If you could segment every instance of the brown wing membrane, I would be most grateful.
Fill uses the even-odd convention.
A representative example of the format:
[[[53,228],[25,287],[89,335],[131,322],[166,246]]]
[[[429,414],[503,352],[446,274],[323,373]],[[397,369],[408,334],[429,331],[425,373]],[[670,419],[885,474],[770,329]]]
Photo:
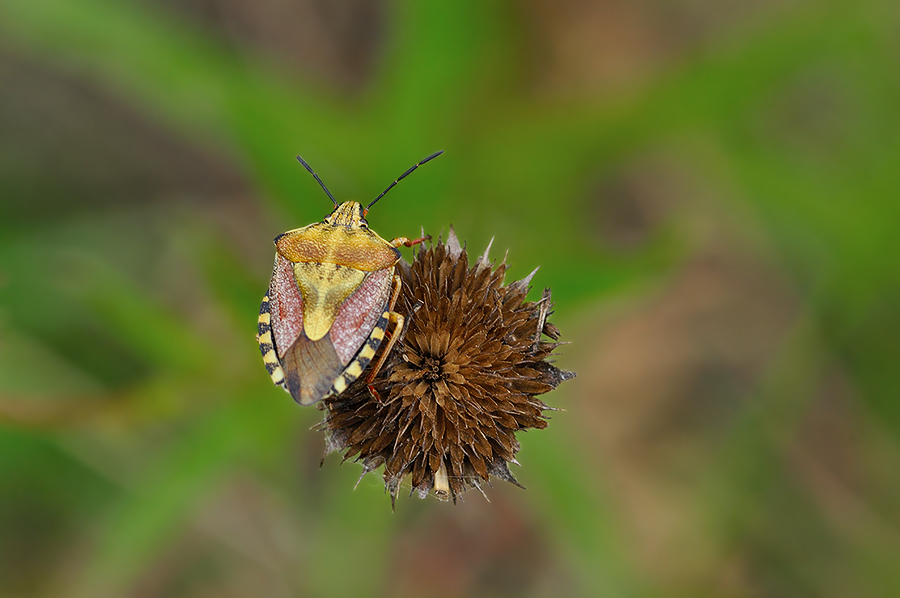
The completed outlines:
[[[345,367],[339,360],[332,344],[327,336],[319,341],[311,341],[302,333],[300,338],[289,348],[282,360],[287,389],[294,399],[302,405],[310,405],[316,403],[331,392],[333,382],[341,373]]]

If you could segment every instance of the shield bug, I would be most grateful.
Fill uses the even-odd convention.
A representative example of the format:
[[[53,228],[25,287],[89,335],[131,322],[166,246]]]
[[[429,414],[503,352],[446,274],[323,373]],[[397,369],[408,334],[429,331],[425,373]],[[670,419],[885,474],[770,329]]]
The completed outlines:
[[[275,238],[276,256],[269,288],[261,303],[257,338],[265,365],[274,383],[285,389],[300,405],[311,405],[326,397],[342,393],[372,362],[385,337],[389,340],[366,378],[369,385],[392,349],[403,326],[404,316],[393,311],[403,283],[394,269],[401,256],[399,247],[416,245],[429,237],[412,240],[402,237],[387,241],[370,229],[365,218],[369,209],[401,180],[443,152],[436,152],[408,169],[364,208],[356,201],[337,202],[319,177],[301,157],[296,157],[316,180],[334,204],[334,210],[321,222],[280,234]]]

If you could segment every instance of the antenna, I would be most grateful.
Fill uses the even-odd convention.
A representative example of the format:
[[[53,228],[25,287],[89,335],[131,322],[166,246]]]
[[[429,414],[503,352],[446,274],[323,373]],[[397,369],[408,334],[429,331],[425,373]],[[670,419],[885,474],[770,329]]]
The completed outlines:
[[[319,177],[312,169],[303,159],[299,154],[296,158],[316,180],[332,201],[336,208],[338,204],[334,198],[325,185]],[[435,156],[432,156],[427,159],[429,159]]]
[[[401,180],[410,174],[420,166],[442,154],[444,150],[442,150],[430,155],[410,168],[392,183],[377,197],[365,208],[365,212],[366,212]]]

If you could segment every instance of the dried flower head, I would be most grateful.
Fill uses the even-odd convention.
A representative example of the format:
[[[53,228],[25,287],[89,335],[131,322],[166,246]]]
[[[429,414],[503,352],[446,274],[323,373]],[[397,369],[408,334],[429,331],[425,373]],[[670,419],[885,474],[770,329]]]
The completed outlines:
[[[364,474],[384,465],[383,477],[393,504],[402,481],[407,478],[422,499],[432,491],[440,500],[454,499],[469,487],[480,488],[492,475],[518,485],[508,466],[519,449],[516,431],[547,427],[544,411],[551,409],[537,397],[575,374],[559,369],[546,360],[558,345],[559,330],[547,321],[551,306],[549,288],[538,302],[525,302],[531,276],[503,287],[505,261],[494,268],[488,261],[488,250],[470,269],[467,255],[451,229],[446,245],[439,241],[427,249],[421,248],[411,266],[401,262],[403,288],[395,309],[407,319],[401,338],[373,384],[381,402],[374,398],[362,378],[339,395],[325,400],[327,413],[320,427],[326,432],[326,452],[344,451],[344,459],[354,458],[363,464]]]

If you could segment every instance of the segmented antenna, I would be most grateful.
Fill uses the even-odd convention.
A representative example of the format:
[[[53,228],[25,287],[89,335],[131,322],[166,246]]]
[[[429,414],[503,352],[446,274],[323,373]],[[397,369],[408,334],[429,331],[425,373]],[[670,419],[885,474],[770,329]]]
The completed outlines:
[[[443,150],[442,150],[432,154],[410,168],[392,183],[377,197],[365,208],[365,212],[366,212],[401,180],[410,174],[420,166],[435,158],[443,153]]]
[[[305,161],[299,154],[296,158],[316,180],[332,201],[335,207],[337,207],[338,203],[329,191],[325,185],[319,177]]]

